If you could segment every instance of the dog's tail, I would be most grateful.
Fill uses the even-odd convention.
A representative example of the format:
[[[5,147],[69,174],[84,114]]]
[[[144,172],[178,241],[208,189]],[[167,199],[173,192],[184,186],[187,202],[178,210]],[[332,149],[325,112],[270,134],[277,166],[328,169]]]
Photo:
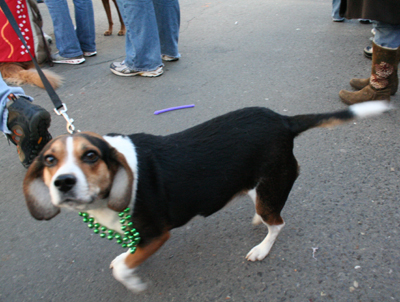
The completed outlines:
[[[346,110],[336,112],[319,114],[315,114],[299,115],[288,117],[289,128],[292,133],[296,136],[305,131],[312,128],[319,127],[330,127],[342,124],[350,121],[356,119],[368,117],[378,115],[393,108],[388,101],[369,101],[369,102],[361,103],[349,106]]]
[[[4,80],[9,84],[18,86],[24,84],[28,84],[35,85],[41,88],[44,88],[42,81],[36,69],[31,68],[30,62],[26,64],[22,63],[0,63],[0,71]],[[63,80],[62,77],[53,72],[49,70],[43,70],[43,72],[53,88],[56,89],[61,85]]]

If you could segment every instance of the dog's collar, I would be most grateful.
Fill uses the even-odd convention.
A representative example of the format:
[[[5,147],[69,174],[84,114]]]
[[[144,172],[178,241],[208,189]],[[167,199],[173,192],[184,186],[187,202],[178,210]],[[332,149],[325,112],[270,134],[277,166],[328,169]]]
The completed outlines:
[[[88,223],[89,228],[93,229],[94,233],[99,234],[101,238],[106,238],[110,240],[115,238],[117,243],[121,245],[123,249],[128,247],[131,254],[132,254],[136,251],[136,247],[140,240],[139,233],[133,226],[133,222],[131,222],[131,214],[129,216],[130,208],[126,208],[124,211],[119,213],[118,215],[121,219],[120,218],[121,228],[122,232],[109,229],[99,223],[95,222],[95,219],[85,212],[79,212],[79,215],[83,217],[83,222]]]

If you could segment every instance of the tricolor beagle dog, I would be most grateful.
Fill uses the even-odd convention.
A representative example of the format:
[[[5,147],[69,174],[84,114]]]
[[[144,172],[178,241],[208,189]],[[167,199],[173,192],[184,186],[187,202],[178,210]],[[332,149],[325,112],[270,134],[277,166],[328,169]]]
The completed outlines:
[[[158,136],[141,133],[129,135],[110,134],[103,137],[93,133],[79,133],[57,137],[47,144],[29,168],[24,181],[24,192],[28,208],[33,217],[39,220],[49,220],[58,214],[61,207],[89,213],[98,223],[117,231],[120,226],[118,213],[128,207],[131,209],[131,219],[141,238],[135,253],[125,252],[111,262],[114,277],[132,291],[142,291],[146,286],[134,272],[136,267],[158,250],[170,238],[170,230],[184,225],[196,215],[209,216],[222,208],[234,198],[242,194],[249,194],[255,204],[256,213],[253,219],[254,224],[264,223],[268,229],[268,234],[262,242],[251,249],[246,258],[251,261],[261,260],[267,256],[276,238],[285,224],[280,214],[299,172],[298,165],[292,151],[294,138],[302,132],[314,127],[325,127],[372,115],[377,115],[391,108],[385,101],[375,101],[354,105],[345,110],[334,113],[284,116],[265,108],[254,107],[246,108],[228,113],[181,132],[165,136]]]

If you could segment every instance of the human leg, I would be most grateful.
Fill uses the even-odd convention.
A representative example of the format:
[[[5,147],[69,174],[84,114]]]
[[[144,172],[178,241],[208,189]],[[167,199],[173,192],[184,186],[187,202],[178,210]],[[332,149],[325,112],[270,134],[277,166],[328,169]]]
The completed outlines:
[[[341,4],[341,0],[333,0],[332,3],[332,17],[334,22],[343,22],[344,20],[344,18],[339,15],[340,6]]]
[[[394,71],[392,77],[393,77],[393,81],[391,86],[390,95],[395,95],[398,89],[398,82],[399,84],[398,75],[398,66],[400,58],[400,46],[397,50],[397,54],[395,63],[394,64]],[[360,90],[367,86],[370,82],[370,78],[354,78],[350,80],[350,84],[354,89],[359,90]],[[371,52],[371,57],[372,55],[372,50]]]
[[[152,0],[146,0],[142,1],[134,0],[117,0],[126,28],[126,58],[124,62],[129,69],[137,71],[152,71],[156,70],[163,65],[161,61],[161,52],[159,36],[157,22],[154,7]]]
[[[394,95],[398,89],[398,67],[400,56],[400,25],[395,25],[387,24],[380,22],[374,22],[373,26],[375,31],[374,43],[379,47],[391,49],[397,49],[397,54],[393,66],[394,70],[389,80],[391,85],[390,90],[390,95]],[[360,79],[355,78],[350,81],[350,85],[354,88],[358,90],[362,89],[370,84],[370,78]],[[373,56],[373,50],[372,53]]]
[[[163,56],[167,56],[175,60],[179,58],[180,56],[178,49],[179,32],[180,24],[180,9],[178,0],[170,0],[166,1],[160,0],[153,0],[158,27],[160,43],[161,53]]]
[[[397,57],[397,49],[382,47],[374,43],[373,44],[372,67],[368,85],[359,91],[355,92],[351,92],[344,90],[339,91],[339,95],[343,102],[349,105],[362,102],[374,100],[390,100],[391,89],[393,85],[398,85],[394,82],[397,77],[397,67],[395,70],[395,65],[398,64]]]
[[[375,32],[374,40],[375,44],[376,44],[382,47],[392,48],[396,49],[400,47],[400,25],[393,25],[381,22],[374,22],[374,26]]]
[[[80,47],[83,52],[96,52],[95,33],[95,26],[94,15],[93,4],[91,0],[73,0],[75,8],[76,31],[76,35],[79,41]]]
[[[53,23],[54,32],[56,40],[56,45],[60,55],[65,58],[71,58],[75,57],[82,56],[82,51],[71,19],[69,11],[68,4],[66,0],[44,0],[49,10],[50,15],[52,19]]]

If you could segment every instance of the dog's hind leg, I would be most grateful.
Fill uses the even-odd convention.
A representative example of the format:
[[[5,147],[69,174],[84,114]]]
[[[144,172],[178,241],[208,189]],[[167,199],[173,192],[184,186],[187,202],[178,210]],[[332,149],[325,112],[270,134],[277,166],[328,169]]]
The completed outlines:
[[[112,35],[113,26],[111,10],[109,2],[109,0],[102,0],[103,5],[106,13],[109,26],[108,31],[107,29],[104,33],[104,36],[108,36]]]
[[[261,217],[255,212],[254,216],[252,220],[252,224],[254,225],[258,225],[262,223],[263,222]],[[256,191],[255,189],[248,191],[248,194],[251,198],[253,201],[255,205],[256,203]]]
[[[284,165],[286,169],[278,169],[278,171],[270,171],[257,186],[255,191],[256,193],[254,198],[254,194],[250,190],[249,195],[251,196],[255,199],[256,211],[256,215],[253,219],[253,223],[261,220],[268,228],[268,233],[264,240],[259,244],[251,249],[249,253],[247,254],[246,259],[250,261],[255,261],[264,259],[269,253],[278,235],[283,228],[285,223],[280,214],[283,208],[298,173],[297,163],[293,157],[294,161],[289,161],[289,165]]]
[[[259,244],[251,249],[249,253],[246,255],[246,259],[250,261],[255,261],[264,259],[269,253],[278,235],[284,226],[285,224],[283,220],[279,214],[279,219],[281,223],[276,225],[273,225],[263,222],[267,225],[268,229],[268,233],[264,240]]]
[[[114,3],[117,10],[120,22],[120,29],[117,35],[120,36],[126,35],[125,34],[126,30],[124,22],[122,17],[116,0],[113,0]]]

